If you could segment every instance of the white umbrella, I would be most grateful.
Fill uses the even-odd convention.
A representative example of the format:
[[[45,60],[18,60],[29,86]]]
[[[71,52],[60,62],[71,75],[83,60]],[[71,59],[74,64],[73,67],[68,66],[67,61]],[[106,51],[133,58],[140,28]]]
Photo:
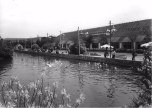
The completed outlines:
[[[110,46],[109,44],[106,44],[99,47],[103,48],[110,48]],[[112,49],[114,47],[112,46],[111,46]]]
[[[149,43],[145,43],[140,46],[142,47],[152,47],[152,42],[147,42]]]

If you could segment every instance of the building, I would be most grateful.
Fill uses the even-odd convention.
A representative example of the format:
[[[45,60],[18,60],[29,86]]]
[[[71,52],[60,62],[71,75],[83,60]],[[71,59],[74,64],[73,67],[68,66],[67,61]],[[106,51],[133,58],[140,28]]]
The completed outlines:
[[[119,24],[115,24],[114,27],[115,27],[117,31],[112,33],[111,38],[111,45],[118,49],[139,49],[141,48],[140,45],[146,42],[152,41],[152,19],[145,19],[147,20],[142,20],[138,21],[123,23]],[[100,27],[88,29],[82,30],[80,32],[80,37],[81,43],[82,45],[83,41],[81,33],[83,34],[87,33],[91,38],[90,45],[88,46],[87,47],[91,49],[94,48],[98,48],[99,50],[101,45],[110,43],[110,37],[111,36],[107,35],[107,29],[109,29],[109,26],[103,26],[105,27]],[[64,33],[64,36],[59,34],[58,39],[60,39],[60,44],[63,44],[60,46],[68,46],[66,45],[70,40],[70,42],[77,43],[78,41],[78,31],[71,31],[73,32],[68,32]]]

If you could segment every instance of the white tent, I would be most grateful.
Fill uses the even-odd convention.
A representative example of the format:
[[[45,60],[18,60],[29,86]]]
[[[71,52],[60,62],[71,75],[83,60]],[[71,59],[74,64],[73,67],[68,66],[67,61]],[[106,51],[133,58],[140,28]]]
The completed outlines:
[[[149,43],[145,43],[140,46],[142,47],[152,47],[152,42],[147,42]]]
[[[107,48],[110,49],[110,46],[109,44],[105,44],[105,45],[100,46],[100,48],[105,48],[103,49]],[[112,49],[114,47],[112,46],[111,46]]]

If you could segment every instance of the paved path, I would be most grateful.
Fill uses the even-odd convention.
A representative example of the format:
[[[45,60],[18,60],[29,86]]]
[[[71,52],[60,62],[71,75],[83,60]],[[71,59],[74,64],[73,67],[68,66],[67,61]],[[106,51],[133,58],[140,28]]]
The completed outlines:
[[[124,55],[128,58],[125,60],[132,60],[132,54],[130,53],[116,53],[116,55]],[[142,55],[144,54],[137,54],[136,58],[135,56],[135,61],[143,61],[144,56]],[[104,57],[104,53],[102,52],[91,52],[91,51],[88,53],[96,53],[100,55],[101,56],[95,56],[98,57]],[[108,59],[110,57],[109,55]]]
[[[104,52],[88,51],[89,55],[87,56],[100,57],[104,57]],[[125,55],[127,57],[126,60],[132,60],[132,54],[130,53],[116,53],[116,55]],[[135,56],[135,61],[143,61],[144,56],[142,55],[144,54],[137,54],[136,58]],[[62,54],[60,53],[66,54],[68,53],[64,50],[60,50],[59,53]],[[99,55],[100,56],[94,56],[89,54],[91,53],[95,53]],[[55,49],[54,51],[51,53],[55,53]],[[107,57],[110,58],[110,56]]]

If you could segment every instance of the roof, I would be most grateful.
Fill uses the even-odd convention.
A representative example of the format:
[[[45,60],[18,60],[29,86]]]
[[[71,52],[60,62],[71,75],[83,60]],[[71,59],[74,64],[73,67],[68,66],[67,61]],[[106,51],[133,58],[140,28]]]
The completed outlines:
[[[146,35],[150,37],[151,36],[152,36],[151,30],[152,26],[152,19],[145,19],[147,20],[143,20],[131,22],[123,23],[114,25],[117,31],[113,33],[112,37],[128,37],[128,34],[130,33],[134,34],[132,33],[139,35],[139,36],[145,34],[146,32]],[[84,33],[86,33],[87,32],[92,35],[94,34],[95,37],[97,33],[98,34],[101,36],[105,34],[107,29],[110,27],[108,26],[103,26],[105,27],[101,27],[86,29],[80,31]],[[78,32],[77,31],[73,31],[71,32],[67,32],[63,34],[65,34],[64,37],[67,41],[68,40],[77,41]],[[96,42],[100,40],[93,39],[95,40],[93,41],[97,41]],[[118,38],[114,40],[116,42]]]

